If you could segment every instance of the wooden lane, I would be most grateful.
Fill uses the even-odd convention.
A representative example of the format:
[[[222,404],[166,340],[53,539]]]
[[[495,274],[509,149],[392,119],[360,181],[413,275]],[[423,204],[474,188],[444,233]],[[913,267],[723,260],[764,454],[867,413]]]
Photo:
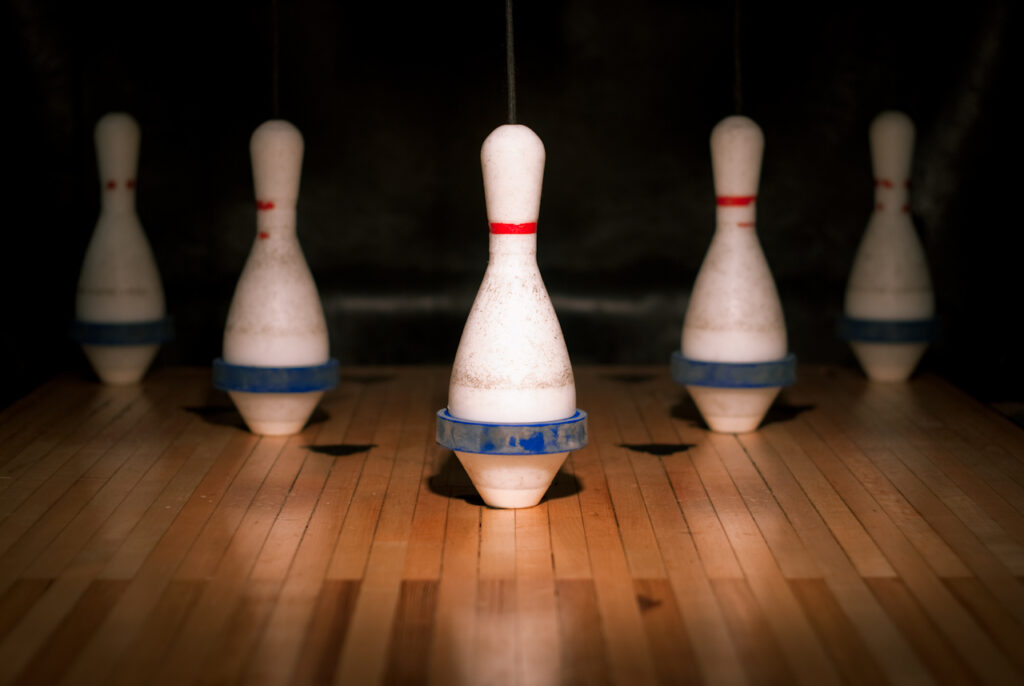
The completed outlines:
[[[446,403],[447,368],[346,369],[341,387],[325,396],[320,416],[296,437],[258,439],[243,429],[225,396],[210,391],[208,370],[162,370],[136,389],[107,389],[76,379],[57,379],[0,414],[0,546],[0,683],[218,684],[423,683],[453,684],[924,683],[1019,683],[1024,674],[1024,432],[939,380],[926,376],[906,384],[871,385],[853,370],[807,367],[759,432],[740,436],[710,434],[664,367],[578,368],[579,405],[590,414],[591,444],[571,456],[539,507],[508,512],[483,507],[454,455],[433,443],[434,411]]]

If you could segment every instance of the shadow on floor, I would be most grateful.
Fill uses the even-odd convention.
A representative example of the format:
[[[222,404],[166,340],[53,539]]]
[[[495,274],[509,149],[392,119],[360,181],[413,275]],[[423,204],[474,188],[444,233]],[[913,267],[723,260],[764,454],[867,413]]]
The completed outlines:
[[[433,493],[447,497],[458,498],[472,505],[487,507],[486,503],[481,499],[464,468],[454,453],[450,453],[444,464],[439,472],[429,477],[428,485]],[[582,489],[582,484],[576,476],[559,470],[541,502],[545,502],[578,494]]]
[[[328,455],[334,457],[344,457],[368,451],[376,446],[376,444],[334,444],[330,445],[307,445],[302,447],[316,453]]]
[[[348,382],[357,383],[365,385],[369,385],[388,381],[394,378],[394,375],[380,374],[343,374],[339,377],[342,383]]]
[[[816,405],[806,404],[788,404],[783,397],[774,402],[760,425],[762,427],[777,422],[789,421],[806,411],[814,409]],[[690,422],[705,430],[710,430],[690,396],[686,394],[678,403],[671,408],[670,413],[675,418]]]
[[[656,456],[666,456],[687,451],[695,445],[682,443],[675,444],[665,443],[650,443],[648,444],[618,444],[618,447],[624,448],[636,452],[645,453]]]
[[[619,374],[607,374],[601,375],[605,378],[614,381],[627,384],[636,384],[646,382],[654,379],[657,376],[653,374],[627,373],[623,373]]]

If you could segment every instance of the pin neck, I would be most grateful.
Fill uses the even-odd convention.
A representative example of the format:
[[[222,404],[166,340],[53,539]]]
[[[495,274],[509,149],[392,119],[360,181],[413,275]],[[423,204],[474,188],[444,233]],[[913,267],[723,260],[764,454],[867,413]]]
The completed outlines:
[[[492,263],[499,262],[514,262],[529,261],[536,262],[536,233],[520,234],[513,234],[491,233],[489,238],[490,258]]]
[[[119,181],[111,179],[103,182],[101,194],[101,211],[105,213],[119,213],[134,212],[136,208],[135,185],[134,178],[126,181]]]
[[[735,230],[752,231],[756,229],[756,196],[751,195],[747,196],[716,196],[716,222],[717,230]]]
[[[875,211],[887,213],[902,213],[909,212],[909,180],[899,181],[886,178],[875,179]]]
[[[273,237],[294,236],[296,232],[296,209],[294,204],[271,200],[257,200],[256,206],[257,212],[257,234],[259,238],[264,239]]]

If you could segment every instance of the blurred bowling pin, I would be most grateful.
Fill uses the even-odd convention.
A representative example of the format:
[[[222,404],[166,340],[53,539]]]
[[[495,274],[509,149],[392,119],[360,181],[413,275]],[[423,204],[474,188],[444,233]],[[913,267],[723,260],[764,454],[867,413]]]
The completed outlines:
[[[252,136],[250,146],[257,206],[257,235],[238,282],[228,314],[223,338],[223,363],[215,366],[215,384],[226,389],[250,429],[256,434],[285,435],[301,431],[330,383],[296,381],[296,376],[336,377],[336,364],[330,369],[327,327],[319,295],[296,235],[296,209],[303,153],[303,137],[296,127],[283,120],[271,120],[258,127]],[[245,382],[217,382],[219,372],[236,373]]]
[[[901,112],[887,111],[878,115],[870,126],[869,135],[875,181],[875,206],[854,260],[845,295],[844,333],[861,365],[870,378],[883,381],[904,380],[910,376],[927,347],[934,311],[934,297],[926,258],[909,213],[909,184],[914,138],[914,126],[910,118]]]
[[[755,229],[755,210],[764,140],[758,124],[743,116],[731,116],[718,123],[711,135],[712,168],[717,200],[717,227],[696,279],[684,321],[681,339],[682,357],[691,362],[691,372],[697,367],[716,370],[707,384],[683,381],[710,429],[720,432],[738,433],[756,430],[783,383],[774,381],[780,368],[792,375],[793,359],[787,356],[787,336],[782,309],[776,287]],[[722,380],[738,374],[738,378],[727,383]]]
[[[439,441],[454,449],[486,503],[498,507],[528,507],[538,503],[570,450],[585,444],[585,414],[577,411],[574,377],[563,335],[536,262],[537,229],[545,156],[543,143],[531,129],[521,125],[502,125],[487,137],[481,151],[487,213],[490,229],[490,260],[461,337],[451,376],[448,409],[439,414]],[[454,434],[442,439],[442,426],[450,427]]]
[[[152,362],[169,329],[162,286],[153,254],[142,228],[135,206],[135,191],[141,130],[134,118],[125,113],[109,113],[100,119],[95,128],[95,141],[101,187],[101,213],[86,252],[77,287],[75,335],[99,378],[106,384],[133,384],[140,380]]]

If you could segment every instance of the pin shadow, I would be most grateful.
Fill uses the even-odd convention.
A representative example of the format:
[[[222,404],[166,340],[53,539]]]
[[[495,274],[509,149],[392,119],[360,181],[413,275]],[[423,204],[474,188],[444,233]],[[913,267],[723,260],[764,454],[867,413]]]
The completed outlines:
[[[365,385],[369,385],[388,381],[394,378],[394,375],[378,374],[354,375],[342,374],[340,379],[341,383],[349,382],[353,383],[357,383]]]
[[[428,478],[428,486],[433,493],[446,497],[461,499],[469,504],[489,508],[479,495],[458,458],[453,453],[449,453],[448,457],[438,472]],[[576,476],[560,470],[542,499],[541,503],[574,495],[582,491],[582,484]]]
[[[302,447],[316,453],[328,455],[334,457],[344,457],[368,451],[376,446],[376,444],[334,444],[330,445],[307,445]]]
[[[618,446],[635,452],[646,453],[652,455],[661,457],[673,454],[687,451],[695,445],[682,443],[675,444],[665,443],[650,443],[648,444],[617,444]]]
[[[649,381],[657,377],[653,374],[627,373],[623,373],[621,374],[606,374],[602,375],[604,378],[621,383],[628,384],[637,384]]]

